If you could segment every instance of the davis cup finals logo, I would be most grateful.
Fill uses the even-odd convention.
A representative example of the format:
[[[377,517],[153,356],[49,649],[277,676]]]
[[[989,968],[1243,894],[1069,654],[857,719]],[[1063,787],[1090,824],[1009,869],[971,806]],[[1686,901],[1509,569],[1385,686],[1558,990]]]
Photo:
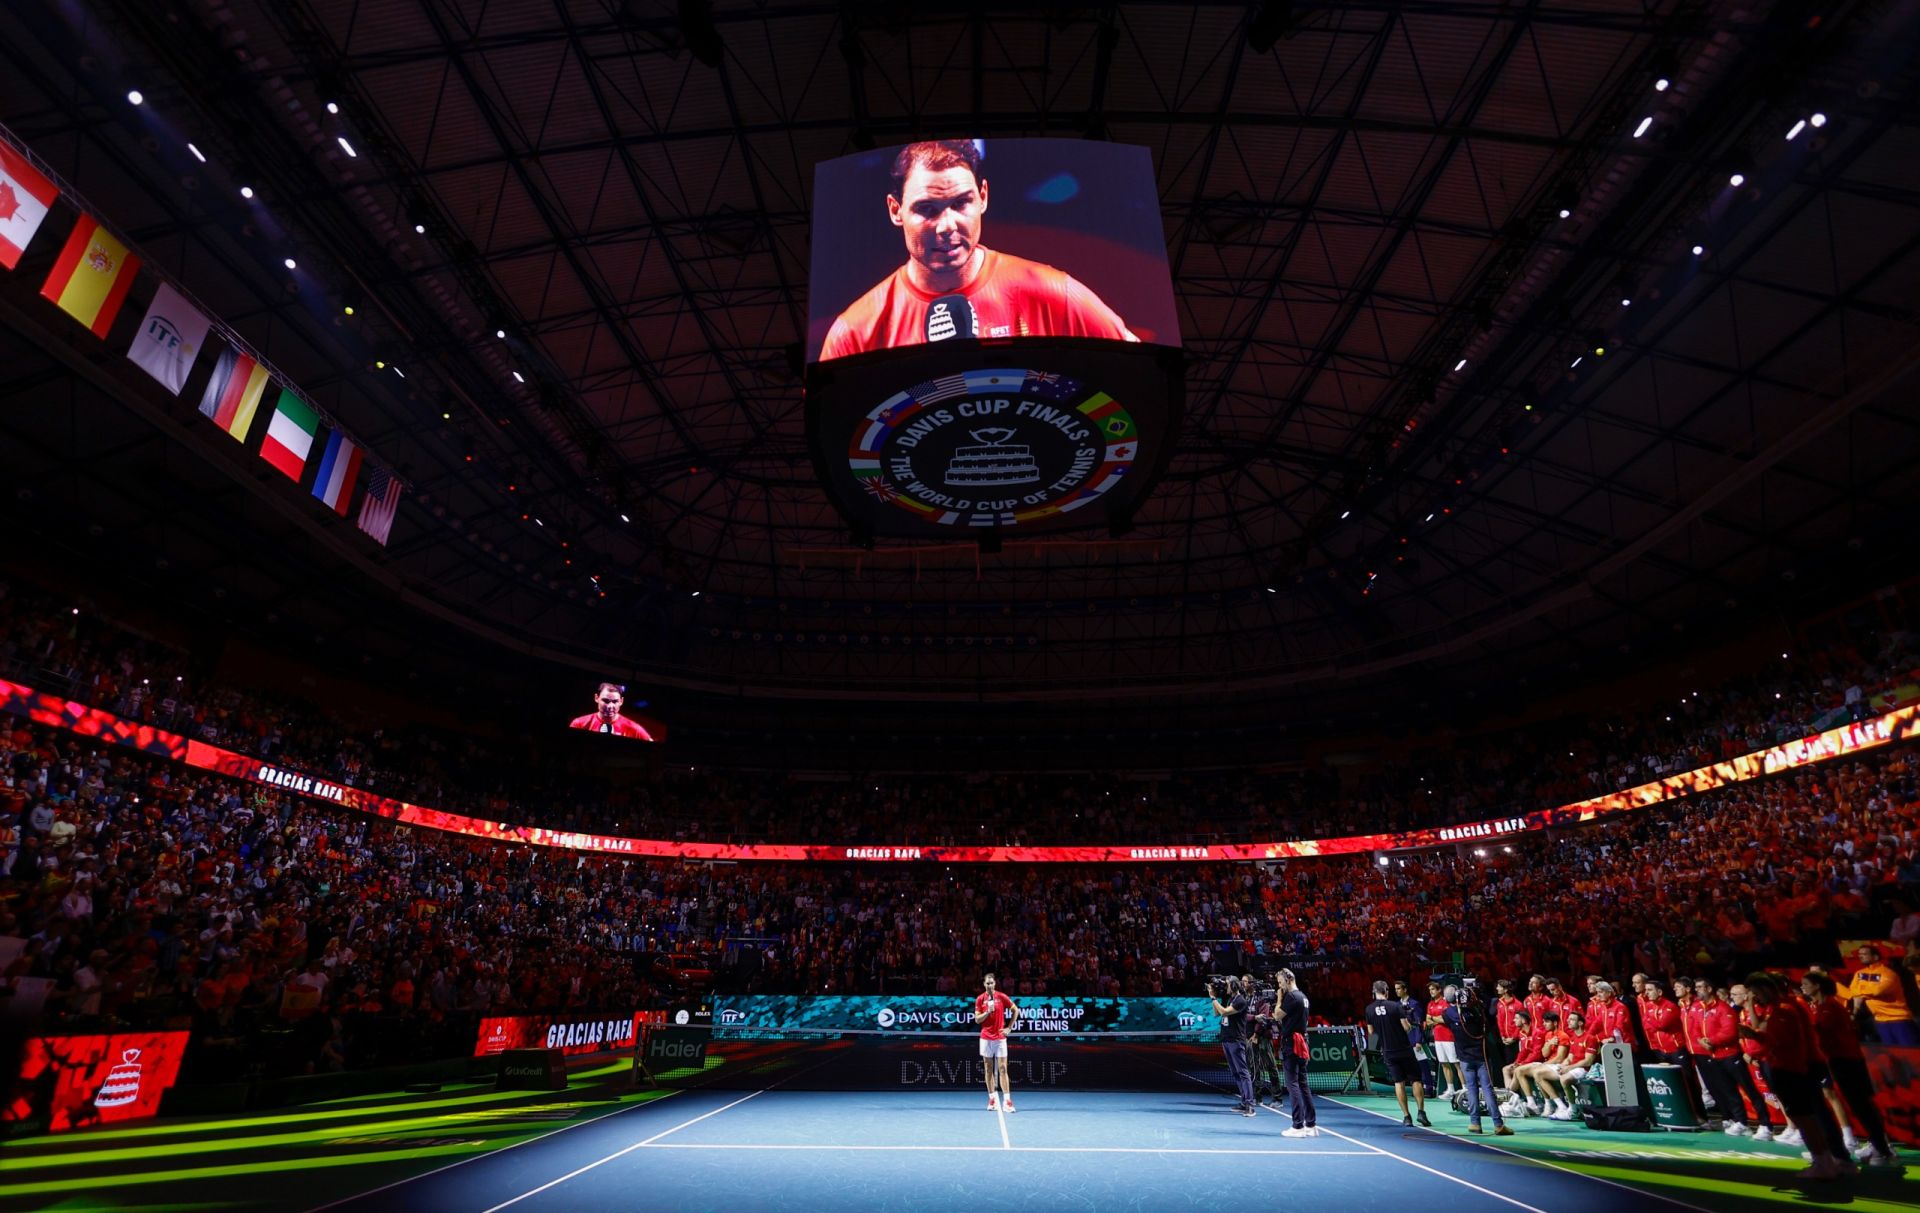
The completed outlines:
[[[894,1027],[896,1021],[896,1015],[891,1007],[883,1007],[876,1012],[876,1019],[879,1027],[883,1029]]]
[[[952,375],[916,385],[881,402],[855,429],[848,455],[850,472],[870,496],[940,526],[1010,528],[1091,505],[1123,479],[1138,456],[1138,432],[1130,413],[1114,398],[1065,375],[1025,369],[988,369]]]

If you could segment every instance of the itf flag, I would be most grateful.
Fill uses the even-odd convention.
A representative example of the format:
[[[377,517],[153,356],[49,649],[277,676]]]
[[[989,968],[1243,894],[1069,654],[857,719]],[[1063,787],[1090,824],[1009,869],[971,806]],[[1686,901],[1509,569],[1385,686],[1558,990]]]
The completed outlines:
[[[210,328],[210,320],[190,305],[168,284],[162,283],[149,307],[128,354],[129,358],[177,396],[182,390]]]
[[[91,217],[81,216],[40,293],[104,340],[124,301],[138,267],[139,259]]]
[[[344,519],[348,511],[348,506],[359,472],[363,458],[363,451],[335,429],[330,435],[321,458],[312,494]]]
[[[10,270],[15,268],[25,249],[58,196],[57,189],[22,156],[4,142],[0,142],[0,265]]]
[[[319,424],[318,412],[287,388],[282,387],[260,454],[262,458],[290,479],[299,482]]]

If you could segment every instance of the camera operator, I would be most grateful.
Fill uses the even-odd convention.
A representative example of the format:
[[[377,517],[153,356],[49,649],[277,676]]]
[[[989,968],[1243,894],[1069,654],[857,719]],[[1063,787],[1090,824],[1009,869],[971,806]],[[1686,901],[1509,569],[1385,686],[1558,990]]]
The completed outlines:
[[[1292,970],[1283,968],[1276,973],[1278,997],[1279,1045],[1284,1066],[1293,1127],[1282,1131],[1285,1137],[1318,1137],[1315,1108],[1307,1081],[1309,1050],[1306,1035],[1310,1005],[1308,998],[1298,987]]]
[[[1259,990],[1250,999],[1250,1016],[1248,1034],[1248,1055],[1253,1077],[1256,1104],[1265,1104],[1278,1108],[1285,1086],[1280,1064],[1279,1027],[1271,991]]]
[[[1509,1136],[1514,1133],[1505,1123],[1496,1095],[1486,1050],[1490,1036],[1487,1010],[1481,1002],[1476,984],[1469,983],[1463,986],[1448,985],[1444,992],[1447,1005],[1442,1014],[1443,1021],[1451,1031],[1464,1085],[1470,1133],[1481,1134],[1483,1109],[1491,1113],[1496,1136]]]
[[[1238,1090],[1239,1102],[1237,1109],[1244,1117],[1257,1115],[1253,1100],[1252,1076],[1248,1066],[1247,1052],[1248,1002],[1234,978],[1226,977],[1209,981],[1207,991],[1214,1013],[1220,1017],[1220,1039],[1230,1071]]]

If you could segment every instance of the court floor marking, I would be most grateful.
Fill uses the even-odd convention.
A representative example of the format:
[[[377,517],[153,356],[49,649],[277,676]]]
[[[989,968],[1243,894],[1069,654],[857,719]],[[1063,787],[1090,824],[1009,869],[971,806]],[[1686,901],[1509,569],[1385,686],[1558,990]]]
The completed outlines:
[[[656,1150],[876,1151],[911,1152],[1016,1152],[1078,1154],[1163,1154],[1291,1156],[1368,1156],[1379,1151],[1368,1148],[1354,1150],[1169,1147],[1069,1147],[930,1144],[926,1145],[805,1143],[801,1144],[758,1143],[749,1144],[664,1142],[647,1147]]]
[[[1546,1213],[1546,1211],[1415,1161],[1393,1152],[1347,1136],[1331,1128],[1323,1131],[1372,1153],[1385,1156],[1501,1201],[1532,1213]],[[1172,1067],[1165,1067],[1202,1086],[1221,1091],[1225,1088]],[[1278,1115],[1289,1115],[1276,1108],[1260,1105],[1263,1109]],[[1329,1098],[1329,1102],[1340,1102]],[[1354,1105],[1341,1104],[1350,1108]]]
[[[1012,1149],[1006,1121],[1006,1111],[996,1103],[999,1126],[1003,1149]]]
[[[313,1208],[307,1213],[319,1213],[399,1187],[435,1176],[460,1166],[486,1158],[493,1158],[520,1147],[546,1141],[564,1132],[606,1120],[623,1113],[656,1106],[662,1101],[675,1095],[682,1094],[683,1090],[671,1090],[643,1103],[628,1104],[598,1115],[499,1148],[468,1156],[418,1174],[399,1179],[369,1190],[354,1193]]]
[[[649,1146],[664,1137],[714,1116],[765,1093],[772,1088],[762,1088],[712,1110],[672,1126],[640,1142],[635,1143],[512,1198],[490,1207],[483,1213],[495,1213],[641,1148]]]
[[[1521,1161],[1535,1164],[1606,1185],[1637,1196],[1647,1197],[1699,1213],[1712,1213],[1703,1207],[1668,1196],[1652,1190],[1637,1187],[1602,1177],[1585,1173],[1548,1160],[1518,1153],[1486,1142],[1467,1139],[1463,1139],[1465,1144],[1498,1153]],[[1326,1097],[1330,1102],[1391,1121],[1397,1119],[1385,1113],[1330,1097]]]

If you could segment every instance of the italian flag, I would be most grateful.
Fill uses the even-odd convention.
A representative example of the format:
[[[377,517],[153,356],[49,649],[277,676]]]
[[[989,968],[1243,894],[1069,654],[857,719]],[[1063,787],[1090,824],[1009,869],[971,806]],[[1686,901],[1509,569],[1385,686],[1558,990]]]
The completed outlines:
[[[301,479],[307,458],[311,450],[319,421],[318,413],[289,389],[282,387],[261,451],[262,458],[289,478],[297,482]]]

